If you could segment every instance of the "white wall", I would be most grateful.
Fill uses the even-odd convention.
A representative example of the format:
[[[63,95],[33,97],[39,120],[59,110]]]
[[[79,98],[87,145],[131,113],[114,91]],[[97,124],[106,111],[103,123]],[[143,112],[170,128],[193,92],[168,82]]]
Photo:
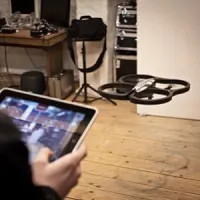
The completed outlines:
[[[138,113],[143,113],[155,115],[175,117],[181,118],[200,119],[200,0],[139,0],[138,4],[138,69],[139,73],[144,73],[164,77],[184,79],[191,83],[191,91],[185,94],[176,97],[169,103],[158,106],[137,106]]]

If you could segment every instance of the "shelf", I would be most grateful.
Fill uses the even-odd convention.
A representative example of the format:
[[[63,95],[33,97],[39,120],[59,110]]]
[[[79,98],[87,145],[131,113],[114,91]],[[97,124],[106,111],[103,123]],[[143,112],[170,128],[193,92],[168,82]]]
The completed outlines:
[[[115,59],[119,59],[128,60],[137,60],[137,56],[133,55],[115,55]]]

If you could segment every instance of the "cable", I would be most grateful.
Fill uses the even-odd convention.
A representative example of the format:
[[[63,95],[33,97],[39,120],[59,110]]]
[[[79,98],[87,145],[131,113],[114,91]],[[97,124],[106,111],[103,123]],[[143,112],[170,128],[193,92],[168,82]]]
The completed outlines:
[[[32,64],[35,69],[38,69],[40,67],[37,67],[35,63],[29,53],[27,48],[25,48],[25,51],[28,57]]]
[[[6,70],[11,82],[11,86],[9,87],[17,87],[17,84],[16,86],[13,78],[9,71],[8,61],[7,56],[7,46],[5,45],[4,47],[5,51],[4,49],[4,54],[5,60]]]

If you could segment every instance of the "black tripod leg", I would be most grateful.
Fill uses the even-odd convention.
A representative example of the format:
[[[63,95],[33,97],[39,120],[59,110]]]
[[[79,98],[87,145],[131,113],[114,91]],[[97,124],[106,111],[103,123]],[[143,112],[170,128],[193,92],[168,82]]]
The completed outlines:
[[[110,102],[114,105],[117,105],[117,103],[110,99],[106,97],[102,97],[104,98]],[[97,91],[96,89],[92,87],[88,84],[87,86],[92,90],[97,93],[101,96],[99,92],[98,93],[98,89]]]
[[[84,86],[83,84],[76,94],[72,100],[72,102],[76,101],[76,100],[84,88]]]

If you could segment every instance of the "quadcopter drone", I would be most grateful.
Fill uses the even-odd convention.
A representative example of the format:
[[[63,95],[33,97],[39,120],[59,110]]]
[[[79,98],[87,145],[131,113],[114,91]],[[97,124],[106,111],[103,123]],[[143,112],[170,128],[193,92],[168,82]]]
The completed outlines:
[[[154,105],[163,104],[169,102],[173,99],[174,96],[188,92],[190,89],[190,85],[191,84],[186,81],[177,79],[171,79],[156,77],[149,75],[142,74],[138,75],[129,75],[121,77],[118,82],[114,83],[110,83],[103,85],[98,88],[99,93],[104,97],[117,100],[128,100],[133,103],[135,104],[148,105]]]

